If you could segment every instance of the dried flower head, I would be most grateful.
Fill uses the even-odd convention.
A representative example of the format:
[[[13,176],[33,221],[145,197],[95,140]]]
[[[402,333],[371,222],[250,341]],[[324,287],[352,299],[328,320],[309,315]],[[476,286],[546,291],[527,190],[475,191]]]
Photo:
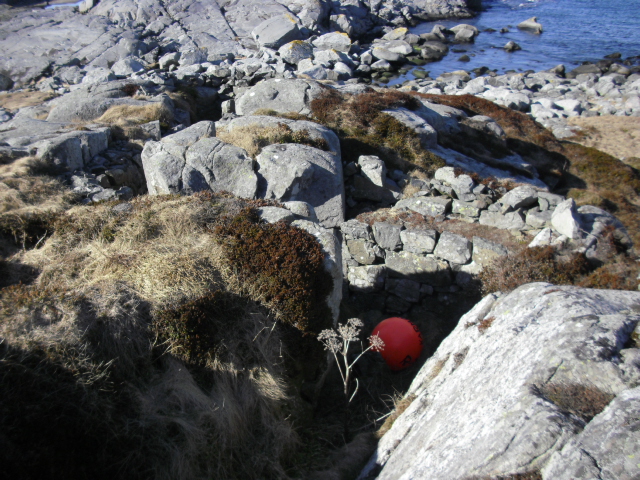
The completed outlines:
[[[380,352],[385,349],[385,344],[384,342],[379,335],[373,335],[369,337],[370,348],[374,351],[379,352]]]
[[[325,349],[330,351],[335,354],[340,351],[341,347],[341,342],[339,338],[338,334],[335,330],[331,329],[324,329],[318,336],[318,340],[323,344]]]
[[[350,318],[345,325],[338,325],[338,331],[343,340],[348,342],[357,341],[363,323],[360,319],[356,318]]]

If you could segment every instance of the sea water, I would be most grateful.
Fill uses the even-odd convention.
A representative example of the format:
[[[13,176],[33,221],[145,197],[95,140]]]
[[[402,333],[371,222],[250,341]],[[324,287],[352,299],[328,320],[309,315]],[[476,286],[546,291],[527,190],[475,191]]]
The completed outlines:
[[[596,61],[613,52],[620,52],[624,58],[640,55],[640,0],[483,0],[483,12],[473,19],[441,21],[424,23],[412,28],[410,32],[418,34],[430,32],[435,24],[441,24],[449,28],[461,23],[473,24],[481,32],[473,44],[449,45],[450,53],[440,61],[427,64],[422,67],[433,79],[442,73],[463,69],[468,71],[485,66],[500,73],[510,70],[520,71],[533,70],[537,71],[549,69],[563,63],[569,70],[585,61]],[[535,16],[544,28],[543,34],[538,35],[519,30],[516,24]],[[511,40],[520,45],[523,50],[510,53],[504,51],[502,47]],[[389,86],[415,77],[410,73],[390,81]],[[458,60],[463,55],[469,55],[470,61],[466,62]],[[499,33],[502,28],[508,28],[508,33]],[[491,33],[487,29],[496,30]]]

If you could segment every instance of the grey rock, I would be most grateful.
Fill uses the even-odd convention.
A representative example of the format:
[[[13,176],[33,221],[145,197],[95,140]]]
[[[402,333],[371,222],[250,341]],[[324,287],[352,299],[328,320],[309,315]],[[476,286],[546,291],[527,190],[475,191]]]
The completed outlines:
[[[299,41],[292,41],[280,47],[278,53],[283,61],[296,66],[301,60],[305,59],[312,58],[313,54],[313,48],[310,43]]]
[[[183,190],[187,193],[209,190],[216,191],[228,191],[240,197],[247,198],[253,198],[257,195],[258,177],[254,172],[253,161],[243,149],[227,144],[215,138],[205,138],[200,139],[189,147],[185,154],[185,164],[182,174]]]
[[[362,174],[370,180],[375,185],[382,187],[385,185],[387,170],[385,163],[376,156],[360,156],[358,159],[358,165],[360,166]]]
[[[543,28],[541,24],[537,22],[537,17],[532,17],[518,24],[517,27],[522,30],[528,31],[535,34],[540,34],[543,32]]]
[[[263,47],[272,48],[276,49],[285,44],[292,41],[302,39],[302,34],[298,26],[297,18],[290,14],[285,14],[272,17],[257,25],[252,32],[252,36],[256,42]]]
[[[508,43],[504,45],[503,49],[508,52],[512,52],[517,51],[523,49],[517,43],[513,41],[509,41]]]
[[[306,202],[298,201],[289,201],[287,202],[281,202],[284,207],[289,210],[294,214],[305,219],[313,222],[318,223],[318,220],[314,209],[311,205]]]
[[[386,48],[379,46],[375,46],[371,52],[373,56],[379,60],[384,60],[388,62],[398,62],[404,59],[404,55],[397,53],[391,51]]]
[[[446,261],[439,260],[433,257],[428,257],[409,252],[390,252],[386,254],[385,263],[389,275],[394,278],[407,279],[421,283],[425,283],[434,286],[445,286],[450,285],[451,279],[450,268]]]
[[[420,283],[406,279],[398,279],[388,278],[385,283],[385,290],[407,302],[416,303],[420,300],[421,294],[421,287]]]
[[[396,202],[401,197],[401,193],[395,191],[388,188],[390,182],[387,182],[387,186],[383,187],[376,185],[369,179],[360,175],[355,175],[350,190],[350,194],[353,199],[362,200],[367,200],[387,205],[390,205]]]
[[[471,25],[465,24],[460,24],[450,29],[455,34],[454,43],[472,43],[479,32],[477,28]]]
[[[359,221],[355,219],[352,219],[347,221],[340,224],[340,229],[343,235],[344,235],[348,238],[357,239],[361,239],[373,241],[373,238],[370,226],[367,224]]]
[[[371,266],[353,267],[349,267],[347,277],[349,284],[349,289],[353,291],[368,293],[378,291],[384,289],[386,267],[383,265],[369,265]]]
[[[437,234],[435,230],[420,230],[408,229],[400,231],[400,236],[403,246],[403,250],[409,252],[420,254],[432,253],[436,245]]]
[[[144,66],[138,59],[132,58],[128,58],[117,61],[111,68],[111,69],[116,76],[126,77],[139,72],[144,71]]]
[[[455,264],[466,264],[471,260],[472,252],[472,243],[463,236],[447,232],[442,232],[434,251],[435,256],[443,259]]]
[[[491,226],[502,229],[513,230],[521,230],[525,228],[526,224],[522,214],[518,211],[506,213],[504,215],[499,212],[492,212],[487,210],[483,210],[480,215],[479,224]]]
[[[180,52],[171,52],[164,55],[160,58],[158,62],[161,69],[166,70],[172,65],[179,66]]]
[[[421,45],[421,57],[426,60],[439,60],[445,56],[448,53],[449,49],[447,45],[441,42],[435,41],[428,41]]]
[[[10,77],[4,74],[0,73],[0,91],[4,91],[8,90],[13,86],[13,82]]]
[[[552,212],[549,210],[544,211],[540,211],[535,208],[534,209],[528,210],[526,214],[526,223],[530,226],[535,229],[539,229],[544,228],[551,226],[551,220]]]
[[[320,36],[312,42],[315,47],[322,50],[334,50],[347,53],[350,51],[352,43],[351,40],[347,34],[342,32],[332,32]]]
[[[452,208],[452,213],[461,215],[472,218],[478,218],[482,210],[483,209],[479,206],[479,202],[474,201],[472,202],[465,202],[455,199],[454,198]]]
[[[268,223],[274,223],[281,222],[290,223],[295,220],[295,216],[292,212],[287,209],[277,207],[267,206],[265,207],[258,208],[258,214],[262,220]]]
[[[482,267],[491,265],[496,258],[507,255],[508,251],[503,245],[487,240],[483,238],[474,236],[473,239],[473,251],[472,258],[474,263]]]
[[[553,211],[551,219],[551,224],[554,230],[561,234],[571,239],[578,239],[582,237],[581,227],[579,219],[579,215],[577,211],[575,201],[572,199],[567,199],[559,204]]]
[[[332,312],[333,318],[333,324],[336,325],[338,320],[343,288],[342,253],[342,244],[338,237],[331,228],[324,228],[320,224],[304,220],[296,220],[291,223],[292,226],[302,229],[315,236],[322,248],[325,257],[324,262],[325,269],[331,274],[333,281],[333,289],[327,298],[327,302]]]
[[[530,186],[524,185],[526,186],[519,186],[506,193],[499,201],[500,206],[502,213],[506,213],[515,210],[528,207],[537,203],[538,194],[537,190]]]
[[[214,122],[208,121],[201,121],[191,126],[176,133],[163,137],[161,141],[162,143],[176,145],[183,147],[190,147],[203,138],[207,138],[214,137],[216,132]]]
[[[92,158],[107,149],[111,134],[109,128],[101,128],[94,131],[79,131],[63,134],[50,140],[45,140],[37,144],[37,156],[43,160],[63,170],[72,172],[76,170],[82,170],[86,164],[88,164]]]
[[[452,107],[430,103],[423,99],[419,99],[422,105],[419,109],[413,112],[420,116],[436,130],[438,134],[447,135],[452,135],[460,132],[459,120],[467,116],[463,111]]]
[[[384,60],[379,60],[371,64],[370,68],[375,71],[380,72],[389,72],[393,70],[393,67],[388,61]]]
[[[594,418],[579,435],[575,437],[559,451],[555,452],[542,472],[544,477],[562,480],[594,478],[632,478],[638,473],[637,458],[640,436],[637,425],[640,414],[640,386],[623,392],[608,405],[605,410]]]
[[[346,241],[349,253],[360,265],[371,265],[375,263],[377,258],[382,257],[382,253],[379,248],[372,242],[360,239],[348,239]]]
[[[462,318],[417,375],[408,391],[415,399],[380,440],[375,453],[359,478],[364,479],[375,470],[378,480],[427,477],[434,480],[506,476],[541,468],[543,478],[631,478],[637,471],[637,442],[638,388],[625,382],[618,360],[625,341],[639,320],[634,306],[640,301],[640,293],[590,289],[535,283],[522,286],[508,295],[486,297]],[[550,385],[577,384],[596,387],[618,397],[588,424],[536,392]],[[485,327],[483,333],[476,326],[483,320]]]
[[[116,80],[116,76],[111,69],[99,67],[88,71],[82,80],[82,84],[101,84]]]
[[[528,245],[528,248],[541,247],[552,245],[558,239],[558,235],[550,228],[545,228],[540,231]]]
[[[416,132],[416,133],[420,139],[421,146],[426,149],[437,147],[437,132],[425,119],[416,113],[404,108],[397,108],[390,110],[385,110],[382,112],[391,116],[404,125]]]
[[[396,208],[406,208],[426,216],[435,217],[441,215],[445,215],[450,209],[452,202],[451,198],[437,197],[413,197],[415,198],[403,199],[396,204]]]
[[[250,115],[260,109],[270,109],[282,113],[293,112],[303,114],[310,114],[309,103],[320,95],[325,87],[320,86],[317,82],[298,79],[285,80],[277,79],[270,79],[259,83],[247,91],[236,103],[236,114],[241,115]]]
[[[390,224],[386,222],[377,222],[373,224],[373,233],[376,243],[382,248],[386,250],[397,250],[402,248],[402,243],[400,235],[401,227],[397,225]]]
[[[305,145],[292,144],[266,146],[257,157],[259,181],[259,195],[264,198],[288,201],[293,200],[304,201],[313,206],[320,223],[326,228],[335,227],[344,221],[344,189],[340,157]]]

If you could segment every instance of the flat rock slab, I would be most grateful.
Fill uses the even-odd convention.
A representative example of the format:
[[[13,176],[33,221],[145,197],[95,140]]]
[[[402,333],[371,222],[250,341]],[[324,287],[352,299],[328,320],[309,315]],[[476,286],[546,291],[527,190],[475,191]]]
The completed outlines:
[[[293,200],[304,201],[313,206],[319,222],[326,228],[334,227],[344,222],[345,202],[341,157],[306,145],[294,144],[279,144],[265,147],[257,157],[258,171],[259,178],[258,193],[261,198],[289,201]]]
[[[627,362],[625,344],[639,321],[640,292],[585,289],[541,283],[523,285],[508,295],[488,295],[460,320],[457,326],[420,370],[408,391],[415,399],[382,438],[373,457],[359,478],[393,479],[426,478],[438,480],[508,476],[542,469],[542,479],[634,478],[637,474],[638,434],[638,390],[629,370],[638,371],[638,366]],[[552,401],[544,393],[546,386],[572,384],[596,388],[618,397],[589,423]],[[595,464],[603,470],[598,474],[593,468]]]
[[[447,262],[439,260],[431,256],[429,257],[416,254],[409,252],[390,252],[386,255],[385,264],[388,270],[389,276],[402,279],[407,279],[421,283],[425,283],[434,286],[444,286],[451,284],[451,278],[449,266]]]
[[[321,94],[324,88],[316,82],[298,79],[285,80],[281,79],[271,79],[259,83],[255,86],[250,88],[236,103],[236,114],[241,115],[251,115],[261,109],[273,110],[279,113],[286,113],[293,112],[301,114],[311,114],[309,106],[310,102]]]
[[[426,216],[434,217],[444,215],[449,212],[452,202],[451,198],[439,197],[412,197],[414,198],[405,199],[400,201],[396,204],[396,208],[406,208]]]

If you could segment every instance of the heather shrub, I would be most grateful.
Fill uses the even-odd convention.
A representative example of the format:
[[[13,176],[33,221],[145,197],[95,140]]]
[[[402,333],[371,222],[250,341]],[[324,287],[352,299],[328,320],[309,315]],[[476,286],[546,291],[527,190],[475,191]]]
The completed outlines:
[[[559,259],[554,248],[549,246],[529,248],[516,255],[509,255],[496,259],[492,265],[484,269],[479,275],[482,285],[482,289],[485,294],[499,291],[508,292],[524,284],[534,282],[547,282],[557,284],[573,284],[580,276],[588,271],[588,264],[583,254],[574,254],[566,260]]]
[[[315,119],[335,131],[340,139],[343,160],[347,162],[356,161],[360,155],[375,155],[380,157],[390,169],[400,169],[406,172],[416,168],[429,172],[445,165],[444,160],[422,148],[419,137],[416,132],[407,127],[391,116],[384,114],[383,110],[401,107],[409,109],[416,109],[421,105],[415,97],[406,93],[393,90],[382,92],[371,91],[358,95],[344,95],[330,88],[311,102],[310,106]]]
[[[225,221],[214,230],[220,240],[233,267],[237,269],[240,276],[255,285],[257,290],[267,304],[271,305],[281,320],[304,332],[308,331],[317,333],[330,325],[331,315],[326,300],[332,289],[332,278],[324,267],[324,252],[314,236],[300,229],[282,223],[272,224],[261,224],[256,209],[246,208],[238,215]]]
[[[561,410],[579,417],[587,423],[591,421],[596,415],[602,412],[605,408],[615,397],[615,396],[600,389],[594,386],[588,386],[572,383],[550,383],[540,386],[534,387],[534,393],[539,395],[558,406]]]

